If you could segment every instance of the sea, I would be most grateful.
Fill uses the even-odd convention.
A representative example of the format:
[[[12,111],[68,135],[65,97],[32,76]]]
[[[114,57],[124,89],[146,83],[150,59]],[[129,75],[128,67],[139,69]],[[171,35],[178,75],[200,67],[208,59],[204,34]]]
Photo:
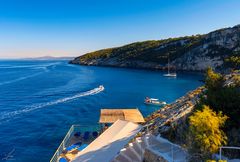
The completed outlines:
[[[101,108],[138,108],[145,117],[161,107],[150,106],[144,105],[144,97],[150,97],[157,98],[168,103],[171,103],[188,92],[202,85],[203,74],[196,73],[178,72],[177,78],[168,78],[163,76],[164,72],[159,71],[117,68],[89,66],[84,66],[68,64],[68,60],[0,60],[0,161],[35,162],[46,162],[50,160],[72,124],[79,124],[83,126],[97,126]],[[99,87],[101,84],[106,88],[102,91]]]

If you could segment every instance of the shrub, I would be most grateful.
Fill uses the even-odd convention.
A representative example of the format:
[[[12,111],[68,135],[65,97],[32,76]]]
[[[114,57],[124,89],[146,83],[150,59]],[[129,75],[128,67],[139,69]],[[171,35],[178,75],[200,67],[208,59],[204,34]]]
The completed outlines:
[[[223,115],[221,112],[217,113],[210,109],[208,106],[204,105],[202,111],[198,110],[191,116],[189,118],[190,129],[190,133],[193,138],[194,142],[196,145],[195,146],[202,154],[207,156],[211,154],[215,153],[218,151],[219,147],[227,143],[227,138],[225,134],[221,129],[224,125],[226,120],[227,120],[227,116]]]

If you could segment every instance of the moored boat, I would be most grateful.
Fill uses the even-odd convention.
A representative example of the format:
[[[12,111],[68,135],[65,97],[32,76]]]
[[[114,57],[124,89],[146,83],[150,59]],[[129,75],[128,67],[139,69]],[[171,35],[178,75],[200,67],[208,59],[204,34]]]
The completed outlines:
[[[168,57],[168,73],[163,75],[165,77],[177,77],[177,73],[176,72],[174,73],[170,73],[170,65],[169,54]]]
[[[163,75],[166,77],[177,77],[177,74],[175,73],[168,73]]]
[[[159,99],[146,97],[144,101],[144,103],[148,105],[152,105],[161,106],[166,104],[166,102],[164,101],[159,101]]]

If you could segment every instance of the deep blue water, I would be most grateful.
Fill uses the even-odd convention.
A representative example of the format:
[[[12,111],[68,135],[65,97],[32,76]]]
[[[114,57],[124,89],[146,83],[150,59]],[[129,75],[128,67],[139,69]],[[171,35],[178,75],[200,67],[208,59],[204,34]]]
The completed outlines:
[[[138,107],[143,114],[145,116],[157,109],[153,107],[148,107],[143,104],[143,100],[147,96],[158,98],[167,102],[172,102],[179,97],[201,85],[199,81],[202,77],[200,74],[186,73],[178,73],[178,78],[170,78],[162,77],[163,73],[158,71],[137,70],[129,69],[98,67],[88,67],[68,64],[67,61],[0,61],[0,155],[0,159],[4,158],[10,152],[13,156],[10,160],[25,162],[28,161],[40,162],[49,161],[56,149],[59,145],[72,124],[84,124],[97,125],[101,108],[129,108]],[[100,93],[89,95],[94,92],[99,85],[104,85],[105,90]]]

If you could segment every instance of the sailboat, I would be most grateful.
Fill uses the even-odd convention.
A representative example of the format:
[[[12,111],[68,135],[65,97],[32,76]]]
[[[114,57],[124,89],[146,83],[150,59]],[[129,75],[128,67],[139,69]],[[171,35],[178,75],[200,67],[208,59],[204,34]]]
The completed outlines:
[[[170,66],[169,53],[168,56],[168,73],[163,75],[163,76],[168,77],[177,77],[177,74],[175,73],[170,73]]]

